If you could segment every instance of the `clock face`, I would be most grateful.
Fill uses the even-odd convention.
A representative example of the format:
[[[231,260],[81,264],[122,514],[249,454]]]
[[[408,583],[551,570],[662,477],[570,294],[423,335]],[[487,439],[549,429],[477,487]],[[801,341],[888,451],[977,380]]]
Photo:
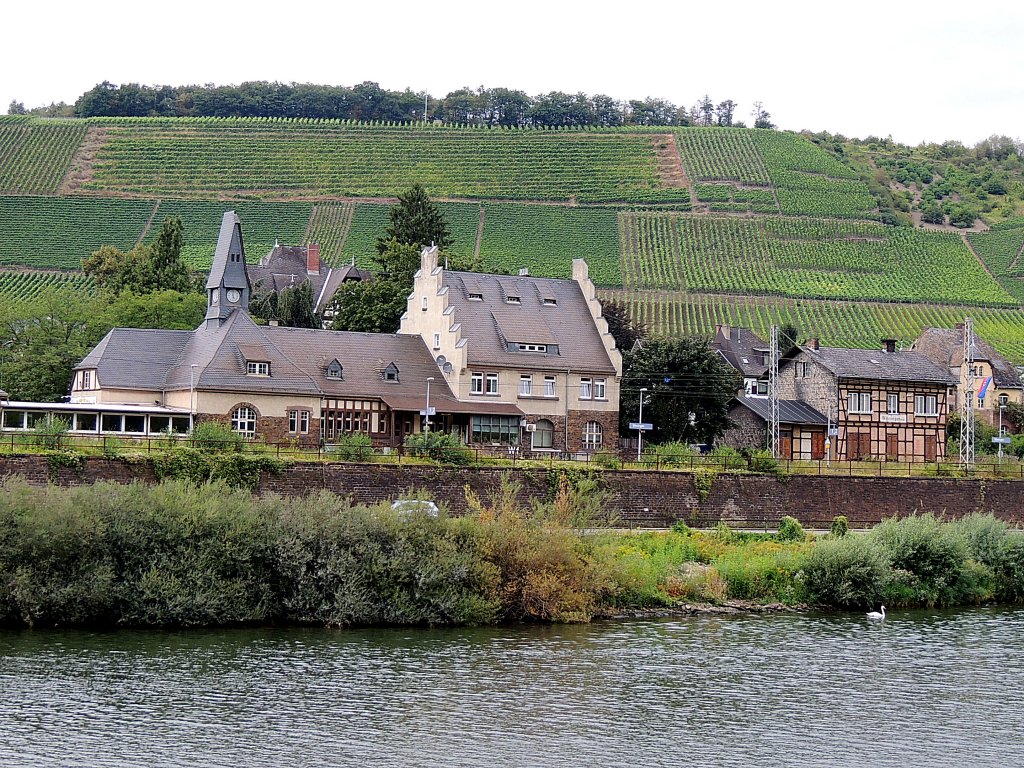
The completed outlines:
[[[240,291],[233,289],[227,291],[226,296],[227,300],[232,303],[237,303],[240,298]]]

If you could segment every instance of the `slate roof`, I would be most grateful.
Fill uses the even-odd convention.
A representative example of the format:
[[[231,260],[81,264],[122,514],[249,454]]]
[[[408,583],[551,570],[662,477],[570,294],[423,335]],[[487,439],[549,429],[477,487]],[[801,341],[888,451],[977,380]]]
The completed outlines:
[[[286,246],[276,245],[258,264],[248,265],[247,269],[252,284],[279,293],[286,288],[301,285],[304,281],[309,280],[314,300],[314,311],[321,312],[343,282],[353,280],[358,281],[371,279],[371,273],[351,265],[336,268],[332,268],[322,261],[320,271],[311,275],[307,271],[307,246]]]
[[[711,345],[733,368],[739,371],[746,377],[760,377],[767,371],[769,366],[761,362],[761,351],[769,350],[769,344],[748,329],[734,326],[719,326]]]
[[[929,327],[924,329],[912,346],[913,350],[923,355],[936,364],[948,367],[952,371],[960,368],[963,361],[963,330]],[[975,358],[986,360],[991,363],[993,371],[993,382],[997,388],[1010,389],[1024,389],[1024,383],[1015,367],[990,345],[975,334]]]
[[[426,379],[432,376],[430,402],[439,412],[522,415],[514,404],[485,401],[462,403],[455,398],[421,336],[341,332],[256,325],[246,311],[236,311],[220,326],[203,325],[193,331],[168,331],[114,328],[75,369],[96,368],[101,387],[158,392],[191,388],[243,393],[290,394],[345,399],[379,398],[396,410],[420,410],[426,405]],[[270,365],[270,376],[246,375],[246,360],[267,361]],[[336,358],[343,367],[342,379],[327,378],[326,367]],[[398,382],[385,381],[383,371],[392,362],[399,370]]]
[[[461,325],[462,338],[467,341],[468,363],[473,366],[492,365],[506,368],[525,367],[536,370],[571,370],[612,375],[616,372],[593,319],[581,288],[574,280],[445,271],[442,278],[449,307],[455,309],[453,322]],[[558,354],[509,351],[507,343],[558,345]],[[518,297],[518,303],[507,303],[508,296]],[[470,300],[470,294],[480,295],[481,300]]]
[[[803,401],[797,400],[780,400],[779,406],[780,423],[803,425],[828,425],[828,418]],[[737,398],[733,401],[736,406],[746,407],[766,422],[770,419],[770,404],[766,398]]]
[[[824,347],[817,349],[802,345],[796,349],[807,354],[808,358],[816,361],[841,378],[849,378],[890,381],[929,382],[954,385],[958,383],[958,378],[952,376],[947,366],[939,366],[918,352],[903,350],[889,353],[879,350]],[[792,357],[792,352],[786,357]]]

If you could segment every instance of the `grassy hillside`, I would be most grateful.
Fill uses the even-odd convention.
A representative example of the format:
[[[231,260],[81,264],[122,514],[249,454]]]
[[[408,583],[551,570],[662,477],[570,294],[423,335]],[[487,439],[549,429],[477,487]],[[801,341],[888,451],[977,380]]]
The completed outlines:
[[[463,260],[478,255],[483,268],[511,272],[526,266],[535,275],[569,276],[572,258],[587,258],[594,280],[628,303],[654,329],[669,333],[709,333],[717,322],[743,323],[763,332],[773,320],[792,321],[806,334],[817,333],[825,343],[874,346],[882,335],[912,340],[924,325],[951,325],[971,313],[981,333],[1013,359],[1024,363],[1024,324],[1016,319],[1024,299],[1024,218],[969,237],[971,248],[954,233],[884,225],[895,193],[911,207],[952,194],[954,180],[966,178],[966,159],[934,164],[931,192],[906,181],[915,171],[874,147],[858,143],[860,162],[837,141],[766,130],[711,128],[648,128],[569,130],[523,130],[359,124],[333,121],[248,119],[139,119],[45,120],[18,117],[0,121],[0,264],[76,269],[84,257],[104,243],[126,248],[153,237],[165,214],[183,217],[186,259],[197,268],[208,266],[224,210],[240,212],[249,260],[259,260],[274,244],[321,243],[327,263],[368,265],[386,223],[389,200],[418,181],[440,202],[454,237],[453,254]],[[995,171],[975,168],[973,200],[998,198],[999,180],[1012,181],[995,212],[1005,213],[1014,197],[1010,158]],[[875,171],[886,172],[890,198],[879,197]]]

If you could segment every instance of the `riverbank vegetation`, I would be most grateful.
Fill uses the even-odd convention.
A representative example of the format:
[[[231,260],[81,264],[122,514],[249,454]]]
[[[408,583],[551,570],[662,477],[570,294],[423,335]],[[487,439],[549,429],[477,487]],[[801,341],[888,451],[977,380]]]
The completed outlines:
[[[90,486],[39,489],[14,478],[0,486],[0,625],[13,626],[175,627],[256,624],[339,626],[382,624],[442,625],[530,621],[587,621],[596,616],[735,600],[858,610],[884,602],[889,608],[1024,601],[1024,533],[986,515],[947,523],[928,516],[887,521],[867,534],[846,533],[840,519],[825,538],[808,537],[793,518],[783,518],[776,534],[739,533],[728,529],[631,533],[596,527],[607,523],[600,492],[585,482],[560,484],[548,502],[523,509],[514,483],[506,483],[493,499],[468,498],[470,513],[463,517],[394,511],[387,505],[364,507],[325,492],[303,498],[257,497],[219,482],[199,485],[172,479],[155,486],[100,483]]]

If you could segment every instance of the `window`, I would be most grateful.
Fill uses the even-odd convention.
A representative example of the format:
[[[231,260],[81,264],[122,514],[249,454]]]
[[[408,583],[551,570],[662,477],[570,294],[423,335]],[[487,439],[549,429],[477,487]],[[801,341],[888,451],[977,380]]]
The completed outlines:
[[[441,333],[433,333],[433,349],[436,350],[440,349],[440,345]]]
[[[1008,403],[1008,394],[1000,394],[998,397],[998,404],[1001,406],[1006,406]]]
[[[4,410],[3,415],[3,427],[7,429],[25,429],[26,412],[20,411]]]
[[[269,376],[269,362],[265,362],[247,361],[247,375]]]
[[[794,365],[795,378],[807,378],[807,363],[804,361],[797,361]]]
[[[327,378],[332,379],[341,380],[343,377],[343,367],[337,359],[335,359],[327,366],[326,373]]]
[[[138,434],[145,433],[145,423],[146,419],[144,415],[140,414],[127,414],[124,416],[123,431],[127,433],[134,433]]]
[[[535,430],[532,434],[532,449],[551,449],[553,446],[554,423],[547,419],[539,419],[535,425]]]
[[[745,390],[747,395],[755,396],[768,394],[768,383],[764,380],[747,379],[745,382]]]
[[[887,393],[887,414],[897,414],[900,412],[899,395],[898,393]]]
[[[582,438],[583,449],[594,450],[598,449],[602,446],[603,440],[603,429],[600,423],[593,421],[589,421],[584,426]]]
[[[544,306],[557,306],[557,300],[552,297],[545,297],[541,300]]]
[[[498,395],[498,373],[486,373],[486,395]]]
[[[521,375],[519,391],[520,396],[532,396],[532,375]]]
[[[428,308],[428,298],[424,296],[421,301],[421,310],[425,312]]]
[[[548,349],[547,345],[543,344],[519,344],[518,347],[519,351],[528,352],[537,352],[546,353]]]
[[[544,381],[544,397],[556,397],[556,376],[545,376]]]
[[[249,436],[254,435],[256,431],[257,415],[253,408],[246,406],[238,406],[231,414],[231,426],[232,430]]]
[[[309,423],[310,415],[309,411],[301,410],[288,410],[289,426],[289,432],[305,434],[309,432]]]
[[[471,430],[472,442],[479,443],[488,443],[495,442],[509,444],[519,444],[519,416],[495,416],[483,415],[481,416],[473,416],[471,420]]]
[[[74,416],[73,430],[80,431],[97,432],[98,417],[96,413],[77,413]]]
[[[399,371],[396,365],[392,362],[384,369],[383,376],[384,380],[390,382],[399,382]]]
[[[482,301],[482,293],[472,293],[472,292],[468,294],[468,299],[471,301]]]
[[[321,411],[321,431],[325,441],[332,442],[345,433],[360,432],[370,434],[386,434],[390,428],[390,415],[386,405],[376,400],[339,400],[329,399]],[[297,428],[307,432],[309,425],[307,412],[299,411]]]
[[[594,399],[601,400],[606,400],[606,379],[602,378],[594,379],[594,387],[593,391],[594,395]]]
[[[118,414],[103,414],[101,418],[101,432],[120,432],[122,425],[122,416]]]
[[[517,296],[510,295],[506,297],[506,302],[509,304],[513,304],[517,305],[521,304],[521,297]]]
[[[81,389],[86,390],[92,389],[92,372],[88,370],[82,372],[81,379],[82,380]]]
[[[985,407],[985,397],[981,395],[978,399],[977,407],[983,410]]]
[[[470,393],[479,395],[483,393],[484,374],[481,372],[473,372],[471,375],[471,382]]]
[[[593,385],[591,377],[582,377],[580,381],[580,399],[586,399],[588,400],[593,398]]]
[[[149,431],[153,434],[187,434],[190,429],[190,422],[189,417],[150,416],[150,426]]]
[[[915,415],[924,416],[938,416],[937,395],[915,395]]]
[[[868,414],[872,413],[872,400],[870,392],[850,392],[848,398],[848,409],[850,413]]]

